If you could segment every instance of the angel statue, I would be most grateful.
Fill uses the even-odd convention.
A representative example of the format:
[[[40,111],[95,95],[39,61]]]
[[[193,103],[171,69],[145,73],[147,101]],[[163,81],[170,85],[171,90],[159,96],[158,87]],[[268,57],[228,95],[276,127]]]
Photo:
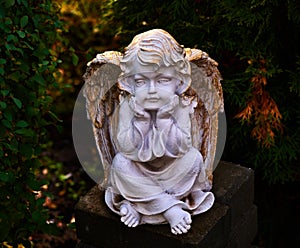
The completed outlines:
[[[93,129],[98,149],[104,169],[104,181],[99,185],[105,190],[105,201],[108,207],[115,213],[119,215],[122,222],[129,227],[135,227],[142,224],[158,224],[169,223],[172,233],[176,235],[186,233],[191,228],[192,216],[202,213],[211,208],[214,202],[214,196],[211,191],[212,185],[213,162],[215,153],[218,127],[218,112],[223,110],[223,100],[220,82],[221,78],[217,67],[217,63],[200,50],[183,48],[169,33],[160,29],[155,29],[140,34],[135,37],[126,49],[124,54],[112,51],[97,55],[95,59],[89,62],[85,78],[84,93],[88,115],[93,123]]]

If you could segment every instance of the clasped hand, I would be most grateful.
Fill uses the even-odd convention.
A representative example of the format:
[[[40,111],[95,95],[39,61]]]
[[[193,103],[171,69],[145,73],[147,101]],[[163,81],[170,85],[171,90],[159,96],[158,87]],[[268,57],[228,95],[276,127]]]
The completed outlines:
[[[170,97],[170,101],[168,103],[161,107],[157,110],[149,110],[145,109],[140,105],[137,103],[135,97],[131,97],[129,102],[129,106],[134,113],[134,114],[137,119],[137,120],[144,121],[149,121],[150,124],[152,122],[155,126],[157,122],[165,120],[171,119],[172,116],[175,110],[179,104],[179,97],[178,95],[174,95]]]

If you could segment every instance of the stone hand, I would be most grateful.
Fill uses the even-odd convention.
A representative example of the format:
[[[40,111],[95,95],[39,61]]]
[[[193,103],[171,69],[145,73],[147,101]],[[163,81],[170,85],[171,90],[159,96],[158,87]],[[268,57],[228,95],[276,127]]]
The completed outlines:
[[[174,95],[170,97],[170,99],[169,103],[163,106],[158,110],[157,115],[157,119],[167,119],[171,117],[179,103],[179,97],[178,95]]]
[[[135,117],[137,117],[139,119],[150,120],[151,117],[149,112],[145,111],[145,109],[137,103],[135,97],[131,97],[129,102],[129,106],[134,113]]]

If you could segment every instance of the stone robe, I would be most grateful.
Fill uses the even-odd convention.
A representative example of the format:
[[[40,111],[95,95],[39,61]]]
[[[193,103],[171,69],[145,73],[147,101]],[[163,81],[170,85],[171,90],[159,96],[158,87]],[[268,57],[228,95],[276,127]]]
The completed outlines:
[[[203,178],[205,171],[203,168],[203,159],[201,153],[191,145],[190,123],[190,119],[185,117],[183,121],[175,114],[165,121],[163,125],[159,127],[154,123],[149,123],[149,127],[145,133],[143,121],[128,112],[128,118],[119,123],[119,127],[116,136],[119,153],[114,157],[110,172],[109,185],[105,194],[105,199],[106,203],[112,211],[120,215],[120,206],[123,204],[129,204],[140,214],[141,218],[140,224],[148,223],[155,224],[167,223],[162,213],[172,207],[176,205],[180,206],[192,215],[200,214],[210,209],[214,202],[214,195],[210,192],[204,192],[202,183],[198,178]],[[129,111],[125,105],[125,109],[121,107],[120,111]]]

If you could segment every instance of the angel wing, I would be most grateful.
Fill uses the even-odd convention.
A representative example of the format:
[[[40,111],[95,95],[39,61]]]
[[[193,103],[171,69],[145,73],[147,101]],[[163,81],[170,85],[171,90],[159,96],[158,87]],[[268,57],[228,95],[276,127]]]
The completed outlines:
[[[209,57],[207,53],[197,49],[192,49],[186,48],[186,57],[191,63],[191,74],[192,82],[190,88],[184,93],[188,96],[197,97],[198,103],[196,107],[192,119],[191,117],[193,146],[201,152],[204,160],[205,174],[200,175],[199,180],[206,185],[207,190],[211,190],[213,175],[212,175],[214,168],[214,160],[216,152],[218,129],[218,113],[224,111],[223,95],[222,88],[220,83],[221,79],[221,75],[217,68],[218,63]]]
[[[86,72],[83,77],[85,83],[84,85],[83,94],[86,99],[86,108],[88,117],[92,122],[94,136],[96,140],[96,144],[104,170],[104,179],[100,186],[101,187],[105,187],[107,183],[108,175],[113,158],[116,153],[116,147],[111,135],[111,130],[113,119],[113,114],[119,103],[119,99],[120,91],[117,85],[118,78],[121,71],[119,66],[120,60],[123,55],[121,52],[110,51],[100,54],[98,54],[95,59],[88,63]]]

